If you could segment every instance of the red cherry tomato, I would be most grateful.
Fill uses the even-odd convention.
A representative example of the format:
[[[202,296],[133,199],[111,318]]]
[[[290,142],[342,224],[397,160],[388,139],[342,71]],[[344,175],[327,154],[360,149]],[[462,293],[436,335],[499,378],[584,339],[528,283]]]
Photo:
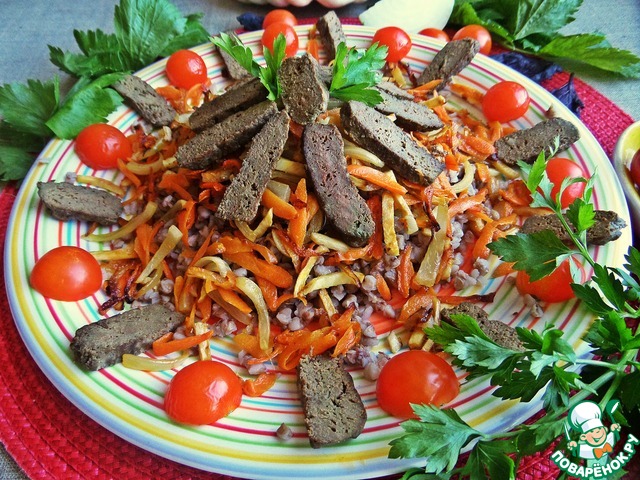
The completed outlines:
[[[288,57],[294,56],[297,52],[299,42],[297,34],[293,27],[288,24],[279,22],[277,23],[273,23],[266,27],[262,36],[262,43],[263,47],[273,51],[273,45],[277,37],[281,34],[285,36],[286,43],[285,54]]]
[[[264,30],[270,25],[274,23],[283,23],[287,24],[291,26],[296,26],[298,23],[297,19],[295,15],[289,11],[285,9],[274,9],[267,13],[264,18],[262,26]]]
[[[373,36],[372,42],[387,46],[388,52],[386,59],[389,62],[397,62],[403,59],[407,55],[411,48],[412,44],[410,37],[405,31],[397,27],[390,26],[379,29]]]
[[[130,143],[124,134],[116,128],[107,124],[94,124],[86,127],[80,132],[75,141],[75,151],[81,161],[86,165],[97,170],[112,168],[116,168],[118,159],[128,159],[132,154],[132,148]]]
[[[449,43],[450,39],[450,38],[448,34],[442,30],[435,28],[427,28],[420,31],[419,34],[429,37],[439,39]]]
[[[166,66],[166,74],[171,84],[179,88],[188,89],[197,84],[201,84],[207,81],[208,77],[207,72],[207,68],[203,59],[196,53],[190,50],[178,50],[169,57]]]
[[[166,413],[175,421],[188,424],[199,425],[211,424],[226,416],[239,406],[242,396],[242,383],[238,376],[226,365],[220,362],[208,361],[197,361],[178,371],[171,381],[165,395],[164,406]]]
[[[463,27],[456,32],[453,37],[453,40],[458,40],[464,38],[475,38],[480,44],[480,53],[488,55],[492,46],[492,40],[491,35],[488,30],[480,25],[471,24]]]
[[[459,394],[459,383],[453,369],[446,360],[435,354],[421,350],[409,350],[394,356],[383,366],[377,381],[376,391],[379,404],[382,409],[391,415],[403,418],[416,418],[410,404],[431,404],[440,406],[454,399]]]
[[[492,86],[485,94],[482,101],[482,109],[487,120],[491,121],[508,122],[519,118],[525,114],[530,104],[530,97],[525,87],[516,82],[510,81],[502,81]]]
[[[636,185],[640,186],[640,149],[634,155],[631,162],[629,166],[629,172],[632,180]]]
[[[523,271],[518,271],[516,278],[516,288],[522,295],[529,294],[544,302],[552,303],[563,302],[572,299],[575,295],[571,287],[571,283],[574,283],[570,270],[569,260],[566,260],[549,275],[539,280],[532,282],[528,274]],[[580,279],[576,279],[576,283],[580,283],[584,281],[584,271],[579,265]]]
[[[33,288],[47,298],[64,301],[77,301],[85,298],[96,292],[102,285],[102,273],[100,265],[93,255],[81,248],[73,246],[62,246],[53,249],[43,255],[35,264],[30,277],[30,283]]]
[[[558,157],[548,160],[546,168],[546,173],[553,186],[551,193],[552,199],[558,196],[562,182],[566,178],[577,178],[581,177],[586,178],[586,173],[578,164],[567,158]],[[568,207],[575,199],[580,197],[583,193],[586,185],[583,181],[569,185],[564,191],[561,198],[561,204],[563,209]]]

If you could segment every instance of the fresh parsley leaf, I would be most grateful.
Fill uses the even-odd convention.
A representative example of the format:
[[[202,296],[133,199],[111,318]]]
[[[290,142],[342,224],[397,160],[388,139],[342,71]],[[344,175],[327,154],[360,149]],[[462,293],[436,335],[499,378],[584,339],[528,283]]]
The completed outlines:
[[[502,381],[498,389],[493,392],[494,396],[504,399],[519,399],[523,402],[529,402],[536,396],[538,392],[546,386],[553,376],[552,368],[547,367],[543,369],[538,376],[529,371],[515,371],[507,379]],[[496,385],[495,380],[495,375],[492,379],[492,385]]]
[[[533,0],[524,2],[492,2],[501,4],[507,28],[515,41],[539,34],[550,36],[575,19],[574,15],[582,4],[582,0]]]
[[[108,34],[100,30],[82,32],[75,30],[74,35],[82,54],[66,52],[50,45],[50,58],[53,63],[64,71],[78,77],[88,77],[95,78],[108,73],[138,70],[162,56],[167,56],[179,49],[206,42],[209,36],[199,22],[200,15],[183,16],[175,5],[168,0],[123,0],[115,7],[114,20],[114,34]]]
[[[453,355],[460,361],[462,366],[467,367],[480,366],[489,369],[497,369],[504,361],[513,356],[519,354],[519,352],[502,347],[491,341],[488,341],[476,336],[471,336],[461,340],[457,340],[443,349]]]
[[[458,416],[456,412],[450,409],[444,410],[428,405],[414,405],[413,407],[420,420],[409,420],[400,424],[405,431],[405,435],[390,442],[391,448],[389,452],[389,458],[408,458],[427,457],[426,472],[438,474],[445,470],[450,471],[456,464],[462,448],[474,439],[483,436],[480,432],[472,428]]]
[[[210,38],[213,44],[231,56],[246,70],[254,77],[258,77],[259,74],[262,67],[254,60],[253,53],[250,48],[245,46],[237,36],[228,34],[221,32],[218,36]]]
[[[597,315],[605,315],[611,308],[602,298],[598,290],[590,285],[584,284],[574,284],[572,288],[577,298],[582,301],[587,308]]]
[[[586,33],[577,35],[565,36],[559,33],[562,28],[574,20],[574,15],[582,4],[582,0],[512,0],[508,1],[490,0],[456,0],[449,23],[462,25],[475,24],[483,25],[496,36],[501,38],[503,45],[557,61],[577,62],[628,77],[640,77],[640,57],[628,51],[612,47],[601,34]]]
[[[403,474],[400,480],[449,480],[453,474],[443,472],[439,474],[426,473],[424,468],[411,468]]]
[[[595,224],[595,209],[591,203],[586,203],[581,197],[572,202],[569,206],[566,213],[567,218],[575,228],[578,235],[585,236],[581,239],[583,243],[586,243],[586,231]]]
[[[186,23],[182,32],[171,39],[171,41],[160,54],[161,57],[168,57],[177,50],[190,48],[205,42],[209,39],[209,34],[200,21],[203,17],[203,13],[197,13],[195,14],[186,15]]]
[[[258,75],[262,84],[266,87],[269,92],[268,99],[275,101],[281,96],[281,87],[278,78],[278,71],[285,57],[286,45],[286,39],[283,34],[279,34],[274,41],[273,46],[273,51],[267,48],[262,51],[266,62],[266,68],[261,68]]]
[[[59,138],[72,139],[85,127],[91,124],[105,122],[108,115],[123,102],[122,97],[114,90],[107,87],[122,78],[123,74],[110,74],[101,77],[69,96],[56,113],[45,123]]]
[[[475,479],[489,478],[494,479],[515,479],[515,461],[507,455],[513,453],[514,445],[508,441],[481,441],[476,444],[471,451],[466,464],[462,471],[463,474]]]
[[[640,388],[637,387],[640,382],[640,370],[636,370],[623,377],[620,384],[619,397],[622,402],[625,406],[627,410],[637,409],[640,408]]]
[[[528,234],[519,233],[498,239],[488,244],[490,250],[507,262],[514,262],[514,270],[525,270],[529,275],[532,281],[548,276],[566,256],[572,253],[572,250],[561,241],[549,229],[544,231]]]
[[[345,101],[356,100],[371,106],[376,105],[382,101],[382,97],[378,90],[369,87],[365,84],[358,84],[349,86],[343,87],[341,89],[330,92],[331,96],[339,100]]]
[[[529,426],[523,426],[523,430],[519,433],[515,439],[515,443],[519,457],[532,455],[547,448],[552,441],[562,434],[565,423],[565,418],[560,418],[550,422],[544,422],[544,416],[541,421]]]
[[[632,331],[626,324],[624,317],[618,312],[614,310],[610,310],[591,325],[584,338],[595,350],[595,354],[606,356],[640,348],[640,332],[634,335]]]
[[[596,283],[607,301],[617,310],[624,310],[626,306],[626,299],[623,285],[606,267],[599,264],[594,264],[594,273],[592,279],[592,281]]]
[[[569,404],[570,392],[577,388],[577,382],[580,377],[578,373],[567,371],[566,367],[561,367],[554,365],[548,370],[552,373],[551,380],[543,395],[543,402],[544,408],[548,411],[555,411]]]
[[[34,160],[35,156],[27,151],[23,148],[10,146],[0,145],[0,180],[6,181],[9,180],[18,180],[24,178]]]
[[[0,87],[0,116],[4,117],[0,124],[0,180],[16,180],[24,177],[31,165],[38,151],[44,146],[46,139],[53,135],[52,131],[46,124],[47,119],[59,109],[60,93],[59,80],[56,76],[53,80],[46,82],[35,80],[28,80],[25,84],[17,83],[7,84]]]
[[[382,95],[372,87],[379,83],[382,77],[381,69],[385,64],[385,60],[387,53],[387,47],[375,43],[362,53],[353,48],[349,49],[344,43],[340,43],[337,48],[333,66],[333,74],[330,92],[332,96],[343,101],[358,100],[370,106],[376,105],[382,101]]]
[[[40,137],[51,137],[51,131],[45,124],[47,120],[58,109],[60,98],[60,89],[59,80],[56,76],[53,80],[44,83],[37,80],[28,80],[26,84],[16,83],[6,84],[0,87],[0,112],[5,122],[9,124],[17,131]]]
[[[566,36],[560,36],[555,38],[538,50],[538,54],[552,58],[569,58],[574,61],[580,62],[599,69],[620,74],[625,77],[637,78],[640,74],[640,59],[630,51],[613,48],[602,34],[591,33]]]

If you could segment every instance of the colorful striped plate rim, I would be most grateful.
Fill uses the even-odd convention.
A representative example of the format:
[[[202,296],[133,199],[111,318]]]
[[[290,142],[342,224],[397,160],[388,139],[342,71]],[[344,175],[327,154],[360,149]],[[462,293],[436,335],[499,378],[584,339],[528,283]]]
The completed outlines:
[[[388,460],[389,442],[402,433],[398,419],[387,416],[377,405],[374,383],[367,381],[357,368],[351,372],[367,409],[368,419],[363,434],[339,446],[311,449],[306,436],[294,375],[283,374],[273,389],[260,398],[244,398],[240,407],[226,418],[211,426],[187,427],[169,421],[162,409],[163,393],[174,372],[147,373],[129,370],[119,365],[97,372],[88,373],[79,369],[71,359],[68,346],[76,328],[99,319],[97,307],[105,299],[100,293],[79,302],[69,303],[47,300],[30,288],[28,278],[35,261],[44,253],[59,245],[76,245],[89,250],[99,248],[82,239],[87,225],[72,221],[58,222],[44,212],[36,193],[38,181],[63,180],[67,172],[115,178],[116,173],[109,171],[96,172],[80,164],[69,141],[53,140],[43,151],[21,187],[12,212],[7,235],[5,259],[8,296],[17,327],[32,356],[54,385],[74,404],[97,422],[126,440],[166,458],[204,470],[248,478],[275,479],[304,477],[310,479],[372,478],[404,471],[409,467],[423,465],[423,460]],[[528,89],[532,99],[531,107],[525,117],[512,124],[520,129],[541,121],[550,107],[559,115],[572,121],[579,129],[582,138],[565,154],[590,171],[597,171],[594,200],[597,207],[616,211],[629,223],[628,211],[621,188],[605,154],[595,139],[579,120],[544,89],[510,69],[481,54],[455,80],[483,91],[500,80],[517,80]],[[497,292],[495,301],[486,307],[491,318],[502,319],[511,325],[541,329],[546,321],[564,329],[566,339],[586,356],[585,344],[580,340],[593,319],[577,302],[548,306],[542,319],[532,318],[510,281],[490,279],[481,287],[470,289],[465,293]],[[452,405],[471,426],[482,431],[495,432],[520,424],[541,409],[541,400],[537,398],[530,402],[502,401],[492,396],[487,382],[476,380],[464,384],[461,394]],[[436,40],[415,36],[407,61],[413,71],[420,71],[443,45]],[[594,251],[596,261],[611,265],[621,265],[632,236],[627,228],[619,240]],[[210,43],[193,49],[205,58],[215,90],[223,88],[222,64]],[[243,375],[233,344],[228,338],[214,341],[213,355]],[[368,47],[374,32],[371,28],[346,25],[345,30],[351,45]],[[160,61],[137,73],[155,87],[168,84],[164,72],[165,61]],[[139,118],[123,106],[111,115],[109,122],[126,132]],[[261,32],[242,34],[242,40],[258,54]],[[293,430],[293,439],[280,441],[274,432],[283,422]],[[310,27],[297,27],[301,50],[305,49]]]

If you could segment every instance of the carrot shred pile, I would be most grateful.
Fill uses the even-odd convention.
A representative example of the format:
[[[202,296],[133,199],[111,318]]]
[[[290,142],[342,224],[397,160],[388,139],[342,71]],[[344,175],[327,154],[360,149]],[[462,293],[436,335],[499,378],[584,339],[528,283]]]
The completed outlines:
[[[411,136],[445,164],[446,170],[429,186],[419,185],[396,175],[375,155],[349,143],[346,150],[347,172],[365,200],[375,224],[374,233],[364,246],[352,247],[327,227],[322,207],[306,177],[304,160],[300,147],[303,126],[292,123],[286,157],[279,161],[270,184],[261,196],[259,213],[254,222],[211,222],[228,185],[241,169],[242,161],[233,155],[205,170],[189,170],[177,167],[174,157],[177,149],[196,134],[178,120],[155,135],[146,134],[139,127],[129,136],[134,152],[132,158],[118,161],[122,188],[127,191],[125,203],[132,211],[153,203],[158,210],[146,221],[111,244],[114,249],[124,246],[121,258],[106,261],[105,268],[111,273],[105,287],[109,298],[101,308],[101,313],[137,300],[146,302],[153,291],[186,316],[184,339],[162,338],[153,343],[153,354],[160,356],[192,348],[212,338],[214,328],[223,316],[238,348],[249,355],[249,364],[273,362],[284,371],[294,370],[303,354],[341,356],[360,345],[366,328],[354,306],[346,306],[331,298],[333,289],[345,289],[350,293],[367,291],[395,309],[395,325],[415,330],[415,326],[437,311],[441,303],[459,303],[470,296],[454,295],[454,267],[469,274],[475,263],[490,258],[488,244],[520,224],[522,217],[540,212],[529,206],[531,199],[523,182],[500,172],[492,159],[495,141],[513,130],[497,122],[485,123],[467,110],[453,109],[436,90],[439,80],[407,91],[418,101],[431,107],[445,125],[435,132],[410,132]],[[207,85],[198,85],[186,91],[169,86],[157,90],[181,114],[188,113],[210,96]],[[281,311],[302,306],[313,307],[313,316],[294,328],[276,319]],[[272,372],[244,382],[246,395],[262,395],[277,379]],[[451,91],[476,106],[482,102],[482,93],[468,86],[453,84]],[[162,252],[163,242],[171,229],[178,229],[179,244],[169,252]],[[330,110],[319,119],[341,126],[338,112]],[[511,264],[501,264],[493,275],[504,276],[514,272]],[[459,220],[470,234],[454,241]],[[193,326],[200,322],[211,326],[206,333],[196,333]],[[307,47],[310,54],[317,55],[318,43],[314,38]],[[138,278],[152,266],[150,274]]]

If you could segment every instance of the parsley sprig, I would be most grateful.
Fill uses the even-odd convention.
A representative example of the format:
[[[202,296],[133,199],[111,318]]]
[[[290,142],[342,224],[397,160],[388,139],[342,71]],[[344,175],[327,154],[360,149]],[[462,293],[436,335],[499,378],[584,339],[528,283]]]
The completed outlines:
[[[479,24],[484,26],[505,45],[511,49],[533,54],[556,61],[569,61],[581,64],[604,71],[611,72],[627,77],[640,78],[640,58],[632,52],[613,47],[602,33],[584,33],[564,36],[559,32],[563,27],[574,21],[574,16],[582,4],[582,0],[537,0],[533,1],[469,0],[456,0],[449,23],[460,25]]]
[[[108,34],[100,30],[86,32],[75,30],[74,35],[81,53],[64,52],[60,48],[49,46],[50,60],[63,71],[78,79],[66,96],[61,93],[59,76],[47,81],[29,80],[24,83],[12,83],[0,87],[0,180],[18,180],[25,176],[35,157],[49,139],[55,136],[65,139],[74,138],[86,125],[106,121],[106,117],[122,103],[121,95],[109,87],[128,72],[137,70],[180,49],[207,42],[208,34],[200,22],[201,14],[184,16],[169,0],[121,0],[114,13],[114,34]]]
[[[387,53],[387,47],[375,43],[362,52],[352,48],[348,48],[344,43],[340,43],[337,48],[333,66],[332,82],[329,88],[330,95],[341,101],[357,100],[372,106],[383,101],[380,92],[373,88],[383,79],[381,70],[385,64],[385,60]],[[266,67],[261,66],[254,58],[251,50],[236,35],[222,34],[211,39],[214,44],[232,57],[246,70],[254,77],[258,77],[269,92],[268,99],[275,101],[280,97],[281,91],[277,76],[277,72],[285,56],[286,39],[281,33],[274,42],[273,52],[267,48],[263,49]]]
[[[546,159],[542,153],[532,165],[520,164],[525,181],[532,195],[533,206],[550,208],[559,219],[574,244],[572,248],[545,233],[517,234],[497,240],[489,245],[492,251],[506,261],[516,262],[513,268],[525,270],[533,278],[542,278],[567,258],[577,256],[594,268],[594,274],[588,283],[571,285],[576,295],[597,317],[584,335],[585,347],[578,353],[562,337],[564,332],[548,324],[541,332],[520,328],[515,329],[523,347],[517,350],[500,346],[484,334],[474,319],[465,315],[453,315],[451,324],[445,323],[425,330],[428,336],[453,356],[453,363],[467,370],[471,377],[487,377],[495,388],[491,394],[503,399],[518,399],[526,403],[541,394],[547,414],[532,424],[517,426],[510,431],[487,434],[473,429],[453,411],[417,405],[413,408],[419,419],[402,423],[405,435],[392,441],[389,456],[393,458],[426,458],[426,468],[408,470],[402,478],[411,480],[448,479],[455,474],[463,478],[514,478],[520,458],[543,450],[562,436],[560,448],[568,441],[564,416],[572,407],[588,398],[598,401],[602,409],[614,397],[620,400],[622,408],[615,412],[617,422],[626,424],[625,417],[638,415],[640,405],[640,371],[637,359],[640,346],[640,334],[627,326],[627,321],[640,317],[639,303],[640,293],[640,252],[633,247],[629,248],[625,264],[620,268],[601,265],[595,262],[587,246],[586,231],[594,224],[594,209],[589,201],[593,192],[593,181],[584,179],[565,179],[560,192],[575,181],[587,181],[584,193],[564,213],[558,199],[551,196],[551,184],[545,173]],[[465,464],[457,468],[462,448],[468,448],[470,452]],[[449,441],[440,441],[438,436],[446,426]]]
[[[274,41],[272,50],[265,47],[263,53],[266,66],[261,66],[254,58],[252,50],[248,47],[235,35],[230,35],[223,32],[216,37],[212,37],[211,40],[217,47],[224,51],[237,61],[251,75],[258,78],[268,91],[268,99],[275,101],[280,97],[281,91],[281,87],[277,75],[278,70],[285,57],[286,41],[284,34],[279,34]]]

